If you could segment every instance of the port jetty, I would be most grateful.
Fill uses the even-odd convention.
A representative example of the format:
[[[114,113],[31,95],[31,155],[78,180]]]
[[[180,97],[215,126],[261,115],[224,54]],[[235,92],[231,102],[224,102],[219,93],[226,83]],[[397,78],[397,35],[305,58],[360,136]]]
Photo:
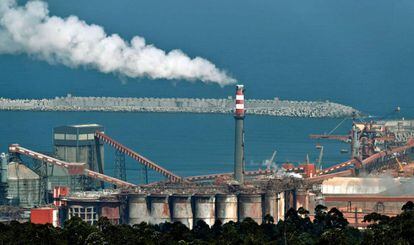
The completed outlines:
[[[80,97],[68,95],[64,97],[56,97],[52,99],[20,99],[0,98],[0,111],[84,111],[107,112],[159,112],[182,113],[213,113],[228,114],[233,113],[234,107],[234,98],[231,97],[219,99],[203,98],[133,98],[111,97]],[[249,99],[245,101],[246,113],[253,115],[261,115],[287,117],[326,118],[339,118],[352,116],[353,113],[360,114],[360,112],[352,107],[328,101],[301,101],[283,100],[275,98],[273,99]]]

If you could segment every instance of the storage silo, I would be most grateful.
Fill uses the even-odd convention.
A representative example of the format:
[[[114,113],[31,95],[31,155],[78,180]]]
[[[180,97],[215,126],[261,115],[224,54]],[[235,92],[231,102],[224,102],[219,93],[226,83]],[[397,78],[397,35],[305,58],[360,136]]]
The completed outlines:
[[[25,165],[14,162],[10,162],[8,165],[8,186],[7,199],[9,199],[11,204],[17,205],[23,208],[30,208],[35,206],[40,205],[40,178],[37,174],[27,167]]]

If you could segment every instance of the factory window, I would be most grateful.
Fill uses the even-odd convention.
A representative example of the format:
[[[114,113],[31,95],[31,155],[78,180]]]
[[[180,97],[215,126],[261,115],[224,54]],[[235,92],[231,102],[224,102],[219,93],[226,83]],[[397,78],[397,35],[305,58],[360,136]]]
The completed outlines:
[[[79,140],[87,140],[88,139],[88,135],[86,134],[79,134],[78,137]]]
[[[60,134],[56,133],[55,135],[54,133],[54,139],[57,140],[64,140],[65,139],[65,135],[64,134]]]
[[[97,215],[95,207],[87,207],[75,206],[71,206],[73,207],[69,208],[69,218],[76,217],[74,216],[79,217],[84,221],[91,225],[96,223],[98,219],[98,215]]]
[[[75,134],[66,134],[66,140],[77,140],[77,135]]]

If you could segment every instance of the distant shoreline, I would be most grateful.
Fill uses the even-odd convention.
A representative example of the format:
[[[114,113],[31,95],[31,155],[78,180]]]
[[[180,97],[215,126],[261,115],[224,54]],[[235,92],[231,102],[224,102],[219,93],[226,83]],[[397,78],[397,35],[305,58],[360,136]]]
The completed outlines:
[[[233,113],[234,101],[231,97],[223,99],[185,98],[130,98],[108,97],[78,97],[68,96],[66,97],[57,97],[53,99],[14,99],[0,98],[0,111],[16,111],[83,112],[131,112],[162,113],[187,113],[210,114],[229,114]],[[283,117],[318,118],[337,118],[350,117],[354,112],[358,115],[362,114],[357,110],[349,106],[327,101],[292,101],[275,99],[271,100],[262,100],[250,99],[245,101],[247,114]]]

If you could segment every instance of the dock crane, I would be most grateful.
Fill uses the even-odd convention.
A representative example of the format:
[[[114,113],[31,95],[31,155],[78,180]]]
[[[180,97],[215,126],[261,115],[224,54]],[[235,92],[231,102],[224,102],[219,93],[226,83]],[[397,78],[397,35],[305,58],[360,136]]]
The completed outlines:
[[[275,150],[272,155],[270,159],[265,160],[266,169],[269,170],[270,170],[273,165],[277,152],[276,150]]]
[[[317,164],[317,170],[322,170],[322,160],[324,152],[324,147],[322,146],[320,146],[320,151]]]
[[[404,169],[403,164],[405,163],[401,163],[399,159],[398,158],[398,157],[395,158],[397,165],[398,163],[398,169],[399,167],[398,172],[398,174],[402,174],[404,173]]]

